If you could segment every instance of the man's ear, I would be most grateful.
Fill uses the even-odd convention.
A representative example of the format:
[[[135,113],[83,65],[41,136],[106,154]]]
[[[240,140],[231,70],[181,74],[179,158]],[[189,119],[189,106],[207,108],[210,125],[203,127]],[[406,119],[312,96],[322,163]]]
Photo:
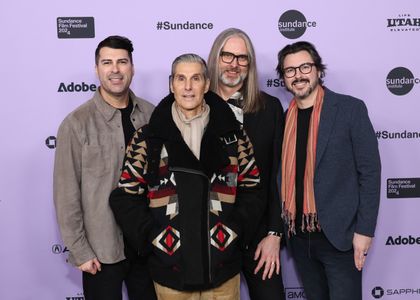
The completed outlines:
[[[170,90],[173,94],[174,93],[173,88],[173,81],[171,77],[170,80]]]
[[[205,92],[206,94],[208,92],[210,85],[210,79],[206,79]]]

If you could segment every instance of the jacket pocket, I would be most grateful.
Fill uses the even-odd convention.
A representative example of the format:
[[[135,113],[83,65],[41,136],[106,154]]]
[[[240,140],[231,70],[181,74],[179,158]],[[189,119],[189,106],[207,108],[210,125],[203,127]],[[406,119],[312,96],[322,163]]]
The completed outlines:
[[[87,175],[100,176],[107,174],[110,170],[110,145],[84,145],[82,152],[82,156],[83,166],[82,164],[83,173]]]

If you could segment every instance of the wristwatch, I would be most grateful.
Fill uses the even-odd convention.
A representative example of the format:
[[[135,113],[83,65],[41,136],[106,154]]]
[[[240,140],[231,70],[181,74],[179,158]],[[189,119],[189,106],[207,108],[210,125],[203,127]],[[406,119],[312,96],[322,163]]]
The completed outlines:
[[[280,233],[276,231],[269,231],[267,235],[273,235],[281,238],[282,237],[282,233]]]

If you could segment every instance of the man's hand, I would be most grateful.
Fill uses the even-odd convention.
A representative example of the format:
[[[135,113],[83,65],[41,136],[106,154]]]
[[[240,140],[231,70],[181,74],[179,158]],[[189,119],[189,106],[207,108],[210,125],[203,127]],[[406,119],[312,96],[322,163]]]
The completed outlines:
[[[259,243],[255,252],[254,260],[259,260],[258,264],[254,270],[254,274],[257,274],[260,269],[265,265],[262,277],[264,281],[267,277],[269,280],[272,276],[275,270],[278,275],[280,271],[280,243],[281,237],[273,235],[269,235],[262,239]]]
[[[84,272],[90,273],[90,274],[94,275],[99,271],[101,271],[101,265],[97,258],[94,258],[90,260],[82,264],[83,265],[78,266],[78,269]]]
[[[356,268],[360,271],[361,271],[364,265],[372,240],[372,238],[367,236],[356,233],[354,233],[353,241],[354,255],[354,259]]]

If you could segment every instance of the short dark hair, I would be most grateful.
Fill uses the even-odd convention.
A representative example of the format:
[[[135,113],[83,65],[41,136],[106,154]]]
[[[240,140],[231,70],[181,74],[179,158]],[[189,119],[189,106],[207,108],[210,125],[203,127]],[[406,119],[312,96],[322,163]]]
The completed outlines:
[[[101,41],[98,45],[95,52],[95,61],[96,65],[98,65],[99,59],[99,53],[102,47],[107,47],[115,49],[123,49],[127,51],[130,59],[130,62],[133,63],[132,54],[132,53],[134,49],[131,41],[127,38],[123,36],[113,35],[115,36],[110,36]]]
[[[322,59],[316,49],[314,45],[306,41],[300,41],[295,43],[287,45],[279,51],[278,56],[278,64],[276,70],[280,78],[283,79],[284,77],[284,60],[287,55],[296,53],[302,51],[307,51],[310,55],[318,71],[320,71],[321,75],[319,80],[320,84],[323,84],[322,78],[325,76],[326,65],[322,64]]]

